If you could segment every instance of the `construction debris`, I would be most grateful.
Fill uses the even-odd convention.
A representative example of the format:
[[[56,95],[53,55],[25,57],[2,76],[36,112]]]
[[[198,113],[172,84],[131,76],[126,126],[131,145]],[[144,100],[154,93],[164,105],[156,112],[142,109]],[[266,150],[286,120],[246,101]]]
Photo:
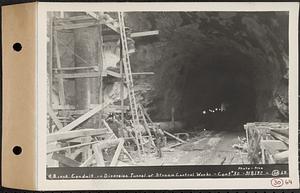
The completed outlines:
[[[289,127],[288,123],[281,123],[259,122],[253,123],[247,123],[244,127],[246,131],[247,142],[248,146],[248,157],[251,163],[257,164],[274,163],[287,163],[288,159],[288,152],[287,154],[289,144],[288,137],[288,131]]]
[[[152,75],[154,72],[138,72],[132,73],[129,56],[134,50],[134,41],[130,38],[158,35],[158,30],[142,32],[129,33],[124,21],[124,16],[122,12],[117,13],[118,18],[114,19],[108,13],[88,12],[80,16],[66,15],[62,18],[54,15],[51,19],[50,38],[52,48],[50,55],[55,60],[50,60],[50,76],[49,80],[50,102],[48,109],[49,132],[47,138],[47,147],[48,166],[80,167],[96,166],[100,167],[126,165],[135,165],[137,161],[142,161],[145,154],[160,152],[166,142],[158,142],[165,140],[165,134],[185,144],[181,138],[163,130],[162,136],[157,135],[158,126],[153,123],[143,106],[137,102],[132,75]],[[98,47],[94,47],[99,56],[98,65],[90,64],[89,58],[85,58],[71,49],[67,44],[60,39],[59,34],[70,33],[78,34],[78,29],[91,28],[98,30],[99,37]],[[66,89],[70,82],[75,80],[78,85],[85,83],[84,87],[75,87],[82,96],[82,98],[76,96],[77,104],[70,104]],[[82,66],[69,66],[62,62],[61,49],[71,52]],[[86,97],[93,97],[93,104]],[[113,123],[118,126],[110,128]],[[80,39],[80,43],[84,44],[84,40]],[[124,103],[129,101],[127,108]],[[118,107],[116,103],[122,103]],[[94,92],[91,88],[98,91]]]
[[[247,152],[248,147],[247,140],[245,137],[239,137],[238,135],[238,139],[239,143],[234,144],[233,143],[232,148],[237,149],[243,152]]]
[[[135,51],[133,38],[138,38],[160,34],[157,30],[142,32],[131,32],[129,28],[125,26],[124,13],[120,12],[111,14],[98,12],[87,12],[81,15],[71,15],[61,18],[54,15],[51,19],[50,43],[49,86],[48,122],[47,149],[48,167],[91,167],[126,166],[141,165],[145,160],[154,165],[199,164],[219,165],[228,164],[258,164],[287,163],[288,159],[289,135],[287,123],[254,122],[244,125],[246,137],[227,136],[222,132],[216,133],[199,126],[195,127],[197,133],[183,131],[184,123],[174,119],[175,109],[171,107],[171,121],[159,122],[153,122],[147,111],[141,103],[142,95],[137,93],[152,90],[146,85],[135,85],[133,76],[146,75],[153,75],[153,72],[132,72],[130,60],[130,54]],[[222,102],[218,107],[201,110],[201,116],[206,116],[213,113],[229,111],[230,105],[226,102]],[[283,116],[287,117],[287,103],[279,99],[275,101]],[[60,35],[64,33],[72,34],[75,40],[68,44],[60,39]],[[89,40],[90,34],[84,30],[91,30],[97,38],[97,42]],[[66,49],[72,56],[72,61],[64,62]],[[91,59],[92,54],[98,56]],[[71,49],[70,44],[74,44]]]

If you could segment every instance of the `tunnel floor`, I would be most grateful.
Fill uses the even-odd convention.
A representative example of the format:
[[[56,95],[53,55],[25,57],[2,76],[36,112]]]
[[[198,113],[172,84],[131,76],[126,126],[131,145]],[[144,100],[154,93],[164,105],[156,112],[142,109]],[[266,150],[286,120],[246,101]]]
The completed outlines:
[[[240,149],[234,147],[241,143],[240,142],[239,138],[243,138],[245,137],[243,132],[235,132],[213,131],[205,131],[201,131],[190,133],[190,138],[186,143],[176,147],[176,141],[168,141],[167,146],[162,148],[162,157],[158,157],[158,155],[154,154],[145,154],[143,158],[139,162],[135,163],[140,166],[146,165],[147,166],[179,165],[223,165],[244,164],[248,164],[247,153],[245,153]],[[131,162],[124,162],[119,164],[122,166],[131,165]],[[136,159],[138,160],[138,156],[135,154]]]

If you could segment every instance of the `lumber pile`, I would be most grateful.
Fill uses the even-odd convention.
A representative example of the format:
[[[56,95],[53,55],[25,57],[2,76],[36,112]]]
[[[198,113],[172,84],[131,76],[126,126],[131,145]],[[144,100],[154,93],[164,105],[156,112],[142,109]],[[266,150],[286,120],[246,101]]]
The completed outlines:
[[[133,165],[135,163],[131,156],[124,147],[125,140],[122,138],[117,138],[116,136],[106,122],[106,128],[96,129],[84,129],[69,131],[57,132],[48,134],[47,139],[48,148],[47,149],[47,153],[51,158],[52,160],[56,160],[56,166],[75,167],[102,166],[116,166],[121,154],[124,154],[124,157],[128,158],[127,161],[123,157],[122,162],[126,162],[131,161]],[[107,156],[103,153],[108,149],[113,149],[113,157],[110,159],[106,158]]]
[[[288,161],[289,134],[289,127],[288,123],[272,122],[255,122],[253,123],[248,123],[244,125],[246,133],[247,142],[248,146],[248,158],[251,164],[266,164],[283,163],[287,163]]]

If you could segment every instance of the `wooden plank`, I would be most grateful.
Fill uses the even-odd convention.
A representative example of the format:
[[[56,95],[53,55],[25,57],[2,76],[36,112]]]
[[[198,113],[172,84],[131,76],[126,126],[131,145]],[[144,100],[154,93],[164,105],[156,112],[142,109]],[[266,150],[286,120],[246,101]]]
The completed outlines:
[[[122,149],[124,153],[130,160],[131,160],[134,165],[135,163],[135,161],[134,160],[129,153],[125,148],[124,145]],[[112,132],[112,136],[109,138],[114,139],[118,139],[114,132],[112,130],[109,126],[105,120],[102,121],[104,121],[103,124],[106,125],[107,128]],[[133,138],[129,138],[131,139],[135,139],[134,136]]]
[[[168,146],[168,148],[173,148],[183,144],[184,143],[179,142],[178,143]]]
[[[173,138],[182,143],[187,143],[187,142],[177,137],[166,131],[163,131],[164,133]]]
[[[111,100],[109,101],[108,101],[99,105],[93,109],[84,114],[69,124],[62,128],[59,132],[69,131],[72,130],[79,125],[94,115],[101,110],[105,108],[111,103],[112,103],[112,100]]]
[[[111,35],[106,35],[103,37],[103,41],[106,42],[111,42],[116,41],[120,39],[120,35],[118,34],[115,34]],[[149,31],[149,33],[147,32],[144,33],[145,32],[135,32],[131,33],[130,36],[132,38],[143,37],[143,36],[139,36],[140,34],[143,35],[143,33],[146,34],[144,36],[148,36],[151,35],[152,32],[154,36],[155,35],[158,35],[154,33],[157,31]],[[148,33],[149,35],[147,35]]]
[[[60,74],[56,74],[55,76],[56,78],[65,79],[83,78],[95,78],[99,77],[99,73],[97,72],[85,72],[81,73],[72,73],[64,74],[66,73]]]
[[[266,163],[266,159],[265,150],[264,148],[261,148],[261,158],[262,164],[265,164]]]
[[[63,105],[65,104],[65,100],[64,85],[63,79],[59,78],[58,80],[59,84],[59,89],[58,87],[59,93],[58,91],[59,95],[60,104]],[[57,37],[57,33],[58,32],[54,31],[54,36],[53,36],[55,43],[55,49],[57,65],[57,68],[61,68],[62,67],[60,57],[58,43]]]
[[[153,122],[146,110],[141,106],[143,112],[145,116],[152,125],[153,123]]]
[[[114,31],[118,33],[120,33],[120,32],[118,27],[115,27],[117,26],[112,23],[105,23],[106,27],[107,26]],[[117,24],[116,22],[115,24]]]
[[[159,33],[159,31],[158,30],[154,30],[152,31],[136,32],[131,33],[130,36],[132,38],[142,37],[149,36],[158,35]],[[104,37],[104,41],[115,41],[119,39],[120,37],[117,35],[108,35]]]
[[[84,161],[85,162],[81,164],[80,167],[89,167],[87,166],[91,165],[92,162],[95,157],[94,153],[93,155],[92,155],[87,159]]]
[[[124,86],[125,88],[124,81],[124,74],[123,63],[121,59],[120,62],[120,73],[121,77],[120,84],[120,92],[121,108],[121,124],[122,134],[124,138],[125,121],[124,116],[125,112],[123,108],[124,108],[124,89],[125,91]],[[122,52],[120,52],[120,59],[122,56]]]
[[[63,128],[63,125],[58,119],[50,106],[48,106],[48,113],[51,118],[54,122],[59,130]]]
[[[282,135],[278,133],[271,131],[270,130],[270,134],[275,138],[282,141],[286,144],[288,145],[289,143],[289,138]]]
[[[79,110],[75,110],[75,107],[71,105],[62,105],[54,106],[54,109],[57,110],[64,110],[64,112],[72,114],[76,114],[79,115],[87,113],[89,110],[94,108],[100,104],[90,104],[90,109]],[[120,113],[122,112],[122,110],[121,106],[116,105],[112,105],[105,108],[105,112]],[[124,110],[128,110],[129,107],[125,105]]]
[[[82,78],[96,78],[100,76],[99,72],[83,72],[81,73],[72,73],[64,74],[66,73],[60,74],[55,74],[55,77],[58,78],[65,79]],[[110,70],[106,70],[104,71],[103,72],[103,76],[105,76],[109,75],[117,78],[121,78],[121,75],[117,72],[115,72]]]
[[[282,142],[283,141],[277,140],[261,140],[260,142],[262,149],[264,149],[269,152],[267,153],[274,154],[278,151],[284,151],[288,149],[287,145]]]
[[[53,87],[53,76],[52,72],[53,68],[53,12],[49,12],[50,16],[50,27],[49,32],[50,30],[50,37],[49,35],[50,39],[49,46],[50,46],[49,51],[49,66],[48,64],[49,68],[48,70],[49,76],[49,93],[48,98],[49,96],[49,101],[48,106],[52,106],[52,95],[53,89],[52,91]]]
[[[57,31],[64,30],[71,30],[75,29],[84,28],[100,25],[102,24],[97,21],[92,21],[94,22],[79,23],[67,24],[59,25],[55,26],[55,30],[59,30]]]
[[[47,165],[50,167],[59,167],[59,162],[53,159],[52,158],[52,154],[47,154]],[[61,146],[61,144],[55,143],[49,143],[51,144],[47,144],[47,149],[53,149]]]
[[[181,137],[179,136],[183,136],[181,135],[185,136],[187,142],[189,139],[189,134],[187,133],[175,133],[174,135],[179,138]]]
[[[67,157],[58,153],[54,152],[52,156],[52,159],[56,160],[65,165],[71,167],[78,167],[80,166],[80,162],[78,162]]]
[[[54,105],[53,104],[52,109],[57,110],[75,110],[75,106],[71,105]]]
[[[98,100],[99,104],[102,104],[103,102],[103,97],[104,93],[103,90],[103,59],[103,40],[102,29],[102,25],[99,25],[98,28],[99,35],[98,42],[97,52],[98,54],[98,74],[99,72],[98,81]],[[99,120],[102,120],[103,118],[103,111],[99,111]],[[102,125],[101,121],[98,122],[100,128]],[[101,14],[99,11],[99,15]]]
[[[69,71],[80,70],[84,70],[89,69],[98,70],[98,66],[82,66],[80,67],[67,67],[57,68],[53,68],[53,71]]]
[[[73,138],[75,139],[70,139],[69,138],[68,143],[76,143],[78,144],[82,143],[82,142],[81,138]]]
[[[118,22],[114,19],[108,14],[103,14],[102,17],[105,18],[105,25],[115,32],[119,34],[120,32],[119,26],[119,22]]]
[[[112,139],[100,141],[98,141],[99,146],[101,146],[103,148],[109,148],[117,145],[121,140],[121,138],[116,138],[118,139]]]
[[[96,141],[92,142],[83,144],[81,144],[70,146],[58,148],[52,149],[47,149],[47,154],[48,154],[60,151],[68,150],[74,148],[78,148],[94,144],[99,143],[98,141]]]
[[[97,13],[91,12],[86,12],[88,15],[97,20],[101,19],[99,17],[101,16],[96,14]]]
[[[284,162],[288,162],[289,151],[287,151],[289,150],[278,153],[273,156],[275,161],[277,162],[275,163],[279,162],[281,163]]]
[[[98,167],[102,167],[105,166],[105,163],[103,158],[102,149],[103,148],[99,147],[99,144],[94,144],[92,147],[94,152],[93,156],[94,154],[94,156]]]
[[[94,154],[97,164],[97,166],[105,166],[105,165],[102,153],[102,149],[104,148],[108,148],[115,145],[119,144],[122,146],[118,145],[117,150],[118,151],[120,151],[122,148],[124,143],[124,139],[115,139],[113,140],[98,141],[98,144],[94,144],[92,147],[94,152]],[[116,158],[112,160],[115,162],[115,159],[118,159]],[[116,155],[115,153],[115,155],[114,158]]]
[[[120,33],[119,28],[115,26],[115,25],[119,24],[117,22],[107,14],[104,14],[100,16],[99,14],[99,17],[96,13],[92,12],[88,12],[86,13],[96,19],[101,21],[101,18],[105,18],[105,21],[102,23],[104,24],[114,31],[118,33]]]
[[[141,148],[140,145],[141,147],[141,142],[143,141],[139,140],[140,138],[138,131],[135,129],[133,129],[135,136],[134,135],[135,139],[135,144],[136,142],[138,153],[140,159],[141,157]]]
[[[124,106],[120,105],[112,105],[114,104],[110,105],[109,106],[108,108],[119,110],[129,110],[129,106],[126,106],[122,105]]]
[[[129,159],[129,161],[130,159],[132,163],[135,164],[136,164],[134,160],[127,150],[126,150],[124,146],[123,146],[122,150],[124,153]],[[131,137],[131,139],[132,139],[132,138]]]
[[[114,155],[112,160],[110,166],[116,166],[118,159],[120,155],[121,151],[123,148],[124,143],[124,139],[120,138],[120,141]]]
[[[153,75],[156,73],[152,72],[133,72],[132,75]]]
[[[142,136],[141,132],[136,133],[138,134],[138,137],[140,142],[141,148],[141,152],[144,153],[145,153],[144,146],[144,140]]]
[[[109,139],[113,138],[117,138],[115,134],[108,124],[103,118],[102,121],[104,125],[109,131],[109,133],[110,133],[114,134],[110,137],[109,138]]]
[[[91,136],[95,136],[102,135],[107,133],[107,129],[82,129],[80,130],[70,131],[62,132],[58,133],[58,132],[50,134],[47,137],[47,143],[53,142],[55,141],[71,139],[81,137]]]
[[[88,15],[81,15],[79,16],[74,16],[63,18],[56,18],[55,21],[56,23],[65,22],[75,21],[86,20],[91,20],[95,19]]]
[[[157,30],[152,30],[154,31],[150,31],[136,32],[130,34],[132,35],[129,35],[133,38],[140,37],[150,36],[157,35],[159,34],[159,31]]]
[[[91,148],[88,146],[86,146],[80,149],[82,149],[82,160],[87,160],[92,154]],[[87,136],[85,137],[81,137],[80,140],[81,138],[81,143],[88,143],[92,141],[92,137],[91,136]]]
[[[53,105],[52,109],[59,110],[76,110],[75,106],[73,105]],[[123,107],[120,105],[114,105],[112,104],[108,106],[107,109],[110,109],[123,110],[121,109],[125,110],[129,110],[129,106],[123,106]],[[98,106],[100,104],[91,104],[88,106],[92,109]],[[89,109],[84,110],[86,111]]]
[[[109,112],[114,113],[119,113],[122,111],[120,110],[115,108],[107,107],[105,109],[106,114],[107,113],[111,113]],[[69,109],[70,113],[80,115],[85,113],[90,110],[88,109],[86,110],[70,110]],[[92,108],[93,107],[89,108],[92,109]]]
[[[148,134],[149,138],[149,140],[150,140],[153,147],[156,148],[156,146],[152,137],[152,135],[148,124],[145,116],[143,112],[143,109],[141,104],[140,103],[139,107],[142,118],[144,122],[145,128]]]
[[[84,149],[80,148],[78,149],[77,149],[69,155],[68,155],[70,159],[76,159],[76,157],[80,155],[83,151],[83,150]]]
[[[121,78],[122,77],[120,73],[109,70],[105,70],[105,72],[106,74],[117,78]]]
[[[279,128],[281,129],[277,128],[275,129],[270,130],[273,132],[275,132],[284,136],[287,137],[289,136],[289,129],[287,128]]]

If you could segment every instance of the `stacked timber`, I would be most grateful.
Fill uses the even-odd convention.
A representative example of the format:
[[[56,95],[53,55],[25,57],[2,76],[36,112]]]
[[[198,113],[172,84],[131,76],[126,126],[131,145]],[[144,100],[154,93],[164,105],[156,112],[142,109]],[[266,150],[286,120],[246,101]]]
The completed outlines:
[[[251,123],[246,123],[244,126],[246,133],[247,142],[248,146],[248,158],[251,164],[265,164],[284,163],[288,163],[289,131],[289,127],[288,123],[272,122],[255,122]]]
[[[64,167],[78,167],[99,166],[97,167],[106,166],[117,166],[118,162],[121,158],[120,155],[123,153],[128,159],[130,161],[135,164],[134,160],[124,147],[124,142],[125,142],[123,138],[117,138],[115,134],[104,120],[103,121],[106,128],[96,129],[86,129],[72,130],[52,133],[47,135],[47,148],[48,166],[57,167],[57,166]],[[113,153],[112,156],[109,156],[104,153],[109,149],[113,149]]]

